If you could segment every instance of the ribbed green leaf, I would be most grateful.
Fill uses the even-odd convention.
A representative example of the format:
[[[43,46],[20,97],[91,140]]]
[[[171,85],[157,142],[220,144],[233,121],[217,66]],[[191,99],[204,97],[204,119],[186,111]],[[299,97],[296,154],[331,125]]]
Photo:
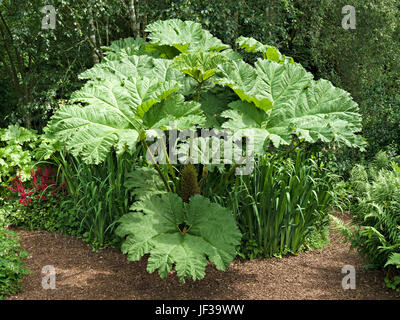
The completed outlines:
[[[275,105],[284,103],[288,104],[298,97],[299,93],[309,84],[312,79],[312,75],[299,65],[287,64],[283,65],[267,60],[261,60],[259,59],[253,67],[242,61],[235,61],[221,66],[221,72],[218,73],[217,82],[222,85],[226,85],[233,89],[243,101],[254,103],[259,108],[265,110],[272,109]]]
[[[150,196],[166,193],[166,189],[159,175],[155,169],[151,167],[139,167],[141,168],[136,168],[132,171],[128,173],[126,178],[125,185],[126,188],[131,191],[132,196],[136,197],[139,201],[143,199]]]
[[[101,50],[105,51],[106,55],[105,59],[109,61],[115,59],[119,60],[123,57],[127,57],[135,55],[137,56],[144,55],[149,53],[146,49],[147,43],[144,39],[140,38],[135,39],[130,37],[123,39],[113,41],[109,47],[103,46]]]
[[[215,89],[202,93],[200,97],[201,108],[206,116],[207,120],[206,124],[203,127],[208,128],[220,129],[222,124],[225,119],[221,117],[221,113],[229,108],[228,105],[234,99],[236,95],[229,88],[219,87],[215,87]]]
[[[82,156],[87,163],[92,163],[97,164],[103,161],[113,146],[116,146],[121,153],[125,146],[128,150],[133,151],[138,135],[138,131],[134,130],[124,116],[122,112],[116,112],[110,107],[99,112],[99,108],[92,106],[83,107],[77,106],[63,106],[55,115],[50,124],[52,131],[60,141],[65,142],[68,149],[76,156]]]
[[[182,21],[178,19],[170,19],[172,20],[159,21],[152,23],[147,26],[146,31],[150,33],[148,37],[150,38],[152,43],[158,46],[170,46],[175,48],[181,52],[208,51],[220,51],[229,48],[229,46],[222,43],[219,39],[212,36],[210,32],[202,29],[201,24],[190,21]]]
[[[171,123],[174,123],[174,129],[181,130],[191,128],[195,125],[204,124],[206,119],[201,109],[201,105],[194,101],[185,102],[184,96],[178,94],[170,97],[162,102],[155,105],[143,116],[143,123],[146,128],[155,129],[161,129],[165,130]]]
[[[119,236],[127,238],[122,246],[123,253],[128,253],[128,260],[138,260],[145,254],[150,253],[147,269],[150,273],[157,270],[161,277],[165,278],[174,265],[181,283],[188,277],[197,280],[204,278],[207,259],[215,263],[218,270],[225,270],[236,255],[235,246],[240,243],[241,234],[231,213],[226,209],[199,195],[192,196],[188,205],[184,205],[181,198],[177,194],[168,193],[163,195],[147,198],[133,206],[131,210],[138,211],[125,216],[120,219],[121,223],[116,232]],[[183,224],[187,226],[181,229]]]
[[[166,82],[161,82],[157,79],[137,78],[129,78],[121,81],[114,80],[110,81],[105,80],[88,82],[82,89],[74,93],[71,97],[71,102],[78,102],[86,104],[84,107],[77,105],[66,106],[57,111],[49,124],[50,130],[62,141],[66,143],[67,148],[77,156],[82,156],[87,163],[101,163],[113,146],[120,153],[127,151],[133,151],[138,138],[138,132],[144,127],[139,119],[156,103],[166,98],[178,88],[178,84],[174,81]]]
[[[215,75],[219,65],[227,61],[227,59],[224,55],[216,53],[210,52],[198,52],[194,53],[188,53],[182,54],[174,58],[172,66],[184,73],[187,74],[199,82],[203,82]]]
[[[347,92],[333,86],[330,82],[325,80],[311,81],[311,75],[299,66],[289,64],[282,65],[266,60],[259,60],[256,64],[256,69],[259,76],[259,81],[263,81],[274,108],[268,112],[255,108],[252,104],[244,102],[230,103],[231,110],[224,111],[222,115],[229,119],[222,127],[235,130],[255,128],[254,135],[260,139],[264,136],[269,138],[277,148],[282,144],[289,144],[293,134],[312,143],[319,140],[326,142],[334,140],[339,144],[344,144],[351,147],[358,147],[363,148],[364,142],[355,133],[361,131],[361,117],[358,113],[358,107]]]
[[[259,52],[263,54],[264,58],[281,64],[285,63],[289,63],[296,64],[292,57],[286,57],[285,55],[281,54],[279,50],[273,46],[265,45],[261,43],[253,38],[245,37],[241,36],[236,41],[240,49],[244,49],[249,52],[253,53],[255,52]]]
[[[95,66],[80,74],[79,79],[103,80],[120,79],[120,80],[125,79],[129,77],[148,77],[150,78],[154,76],[154,67],[153,58],[149,56],[143,55],[141,56],[134,55],[127,57],[118,59],[110,61],[106,61],[95,65]]]

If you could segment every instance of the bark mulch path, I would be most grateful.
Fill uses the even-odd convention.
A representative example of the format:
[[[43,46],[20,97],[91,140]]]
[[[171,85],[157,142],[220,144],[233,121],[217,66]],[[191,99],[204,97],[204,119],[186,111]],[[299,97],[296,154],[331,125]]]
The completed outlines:
[[[208,265],[205,279],[197,282],[188,281],[181,285],[174,274],[163,280],[156,273],[150,274],[146,271],[146,258],[138,262],[128,262],[125,256],[115,249],[109,248],[96,253],[84,242],[74,237],[51,232],[18,230],[24,249],[32,256],[25,261],[32,274],[25,277],[22,283],[23,291],[16,295],[9,297],[10,300],[29,299],[37,300],[56,299],[78,300],[91,299],[178,299],[208,300],[213,299],[229,300],[308,299],[340,299],[389,300],[400,299],[399,295],[385,286],[383,273],[376,271],[367,271],[362,266],[366,264],[355,251],[349,253],[349,243],[343,244],[339,236],[335,231],[331,232],[331,243],[323,249],[292,256],[244,261],[235,260],[225,272],[217,271],[212,265]],[[344,276],[341,272],[343,265],[353,265],[356,270],[356,290],[343,290],[341,283]],[[42,290],[42,266],[53,265],[56,271],[56,290]]]

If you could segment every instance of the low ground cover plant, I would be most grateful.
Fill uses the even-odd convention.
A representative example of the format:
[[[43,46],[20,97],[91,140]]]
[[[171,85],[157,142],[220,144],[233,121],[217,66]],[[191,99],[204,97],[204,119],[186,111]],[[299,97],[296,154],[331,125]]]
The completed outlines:
[[[0,129],[0,216],[10,225],[32,229],[42,229],[55,230],[55,219],[57,211],[57,205],[60,199],[60,195],[64,193],[64,187],[57,182],[58,171],[56,164],[38,164],[47,150],[43,153],[41,146],[45,139],[34,130],[30,130],[17,125],[12,125],[5,129]]]
[[[24,181],[18,176],[10,180],[7,187],[8,193],[4,193],[2,214],[8,223],[16,227],[21,227],[31,229],[35,229],[56,230],[60,201],[68,194],[65,182],[61,183],[57,176],[56,169],[51,166],[45,166],[37,165],[35,169],[31,170],[31,176],[29,180]]]
[[[30,272],[24,265],[23,260],[29,256],[21,247],[19,242],[18,235],[14,232],[8,230],[0,224],[0,301],[6,296],[16,293],[21,289],[21,281],[24,276]]]

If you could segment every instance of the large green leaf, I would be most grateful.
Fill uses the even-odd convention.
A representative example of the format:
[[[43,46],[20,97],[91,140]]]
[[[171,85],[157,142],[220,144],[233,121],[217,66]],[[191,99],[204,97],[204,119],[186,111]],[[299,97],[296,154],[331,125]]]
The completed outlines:
[[[193,53],[185,53],[175,57],[172,66],[176,68],[182,72],[189,75],[200,83],[204,82],[216,74],[219,65],[227,61],[227,58],[223,55],[218,53],[210,52],[197,52]]]
[[[106,54],[105,59],[109,61],[112,60],[119,60],[123,57],[127,57],[135,55],[139,56],[140,55],[150,55],[147,49],[146,51],[147,43],[143,38],[137,38],[135,39],[131,37],[114,41],[113,41],[109,47],[103,46],[102,49]]]
[[[167,98],[171,93],[177,90],[178,86],[177,82],[161,82],[156,79],[141,78],[129,78],[122,81],[113,80],[93,81],[89,82],[80,90],[71,95],[71,102],[82,102],[86,106],[74,105],[64,106],[54,115],[49,125],[51,132],[60,140],[66,143],[67,148],[71,150],[74,155],[80,155],[88,163],[101,163],[114,145],[118,152],[133,151],[139,135],[138,133],[143,127],[141,119],[151,106],[160,101]]]
[[[119,81],[107,81],[107,80],[91,82],[87,83],[82,89],[74,93],[71,97],[71,102],[82,102],[102,110],[110,110],[124,115],[126,119],[133,118],[142,118],[145,112],[149,110],[151,106],[160,101],[167,98],[170,94],[178,90],[179,84],[175,81],[170,81],[162,82],[155,78],[132,78],[134,77]]]
[[[201,24],[190,21],[182,21],[178,19],[169,19],[171,20],[157,21],[148,25],[145,31],[150,32],[149,37],[152,43],[158,46],[168,46],[176,48],[179,52],[186,53],[184,52],[205,51],[220,51],[229,48],[229,46],[222,43],[219,39],[212,36],[210,32],[203,30]]]
[[[206,119],[200,107],[201,107],[200,103],[194,101],[184,102],[184,96],[178,94],[172,96],[164,101],[153,106],[143,117],[143,122],[146,128],[155,129],[161,129],[165,130],[172,123],[174,123],[174,129],[181,130],[192,128],[196,125],[201,125],[205,123]]]
[[[123,252],[128,254],[128,260],[136,261],[146,254],[150,254],[147,269],[150,273],[158,270],[160,277],[165,278],[174,266],[181,283],[187,278],[198,280],[204,278],[207,259],[215,264],[217,269],[225,270],[236,255],[235,246],[240,243],[241,234],[231,213],[226,209],[199,195],[191,197],[189,204],[183,204],[182,200],[177,194],[168,193],[160,196],[153,196],[136,203],[132,208],[133,212],[124,216],[119,220],[120,224],[116,231],[117,235],[126,238],[121,248]]]
[[[180,85],[179,83],[173,80],[164,82],[160,81],[156,78],[149,79],[147,78],[139,79],[141,78],[129,78],[127,81],[123,82],[123,87],[127,90],[128,98],[131,108],[135,108],[137,118],[142,118],[147,111],[156,103],[161,101],[167,98],[171,94],[179,89]]]
[[[53,134],[61,141],[65,143],[66,147],[76,156],[82,156],[83,160],[88,163],[98,164],[104,160],[113,146],[116,146],[121,153],[126,147],[133,151],[139,134],[132,126],[121,111],[114,111],[111,106],[102,110],[98,107],[91,105],[84,107],[73,105],[71,106],[64,106],[56,112],[49,125]]]
[[[137,56],[136,54],[131,56],[104,62],[97,64],[93,67],[82,73],[79,76],[80,79],[102,80],[121,79],[125,79],[129,77],[150,77],[150,78],[154,76],[154,67],[153,58],[145,55]]]
[[[251,65],[239,60],[228,63],[221,66],[216,81],[221,85],[225,85],[231,88],[242,100],[255,103],[253,104],[262,109],[267,110],[272,108],[271,95],[265,88],[259,86],[258,77],[255,69]]]
[[[120,81],[129,78],[142,78],[157,79],[160,81],[176,81],[180,83],[179,92],[185,95],[189,95],[193,93],[197,85],[196,81],[188,76],[187,76],[171,66],[172,60],[158,59],[145,55],[132,55],[128,57],[119,56],[119,59],[116,58],[110,61],[104,61],[87,70],[79,75],[79,78],[93,80],[113,80]]]
[[[154,59],[153,62],[154,66],[153,73],[153,77],[157,78],[161,81],[167,81],[174,80],[178,82],[181,86],[178,92],[186,96],[193,94],[197,86],[197,82],[192,78],[181,72],[172,66],[173,61],[164,59]]]
[[[290,57],[286,57],[285,55],[281,54],[279,50],[275,47],[263,44],[253,38],[249,37],[245,37],[241,36],[236,41],[240,49],[244,49],[249,52],[253,53],[255,52],[259,52],[263,54],[264,58],[281,64],[286,63],[290,63],[295,64],[294,60]]]
[[[254,67],[242,61],[236,61],[222,65],[216,81],[222,85],[227,85],[244,101],[253,103],[259,108],[265,110],[272,109],[276,104],[287,103],[296,98],[303,88],[309,84],[313,76],[299,65],[275,63],[269,60],[263,60],[259,59],[256,63]]]
[[[235,100],[236,96],[229,88],[217,86],[212,89],[208,91],[202,93],[200,97],[201,108],[205,115],[207,120],[203,128],[211,128],[220,129],[222,124],[225,120],[221,115],[222,112],[229,108],[228,105],[231,101]]]
[[[142,200],[149,197],[166,193],[166,189],[159,175],[155,169],[151,167],[139,167],[141,168],[136,168],[130,172],[128,174],[126,178],[125,187],[130,190],[132,195],[136,197],[137,200]]]
[[[363,148],[364,144],[360,136],[354,134],[361,131],[361,118],[359,114],[357,105],[346,91],[334,87],[329,81],[320,80],[311,83],[309,87],[302,90],[295,89],[289,95],[287,90],[275,98],[274,108],[268,113],[249,103],[239,101],[230,104],[231,110],[225,111],[222,115],[229,119],[222,127],[237,131],[251,128],[254,132],[254,137],[260,141],[267,138],[277,147],[283,144],[291,144],[292,135],[296,135],[300,138],[312,143],[319,140],[324,142],[335,141],[339,144],[344,144],[351,147]],[[261,148],[257,148],[255,152],[261,152]],[[284,100],[282,96],[287,96]]]
[[[280,106],[284,108],[293,105],[304,88],[309,85],[313,78],[312,74],[306,71],[302,66],[298,65],[288,64],[282,65],[269,60],[263,60],[259,59],[255,64],[256,72],[258,76],[257,82],[258,88],[262,88],[267,91],[270,95],[271,102],[273,107]]]

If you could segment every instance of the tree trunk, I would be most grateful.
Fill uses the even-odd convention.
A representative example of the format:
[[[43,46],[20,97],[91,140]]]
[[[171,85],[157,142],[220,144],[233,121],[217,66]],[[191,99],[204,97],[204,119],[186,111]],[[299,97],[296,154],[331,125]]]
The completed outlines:
[[[235,38],[233,39],[234,43],[234,49],[238,49],[236,48],[238,47],[236,41],[238,39],[239,35],[239,11],[237,8],[234,13],[234,17],[236,25],[235,26]]]
[[[132,28],[133,36],[136,38],[140,36],[140,28],[139,24],[137,20],[137,15],[136,10],[135,0],[130,0],[130,5],[129,10],[130,8],[131,27]]]
[[[96,30],[94,24],[93,12],[91,6],[89,9],[89,14],[90,36],[90,40],[93,46],[93,60],[94,64],[96,64],[100,62],[97,50],[96,35]]]
[[[141,34],[143,39],[145,39],[147,38],[147,34],[145,30],[147,26],[148,22],[148,15],[146,12],[143,16],[143,18],[141,24]],[[144,6],[147,7],[147,0],[143,0]]]

